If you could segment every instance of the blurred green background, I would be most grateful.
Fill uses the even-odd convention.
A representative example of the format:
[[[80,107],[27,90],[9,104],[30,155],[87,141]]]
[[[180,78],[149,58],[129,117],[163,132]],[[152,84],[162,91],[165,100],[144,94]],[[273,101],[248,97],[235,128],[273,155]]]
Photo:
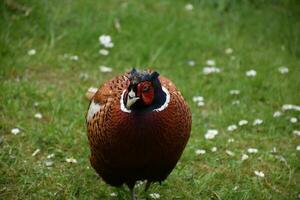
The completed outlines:
[[[180,1],[168,0],[152,1],[126,0],[104,1],[68,0],[5,0],[0,2],[0,177],[0,199],[129,199],[128,191],[124,188],[113,188],[105,184],[95,173],[88,161],[89,149],[86,135],[85,118],[88,102],[85,97],[85,93],[90,86],[99,86],[105,81],[134,67],[141,69],[152,68],[171,79],[182,92],[190,106],[193,114],[192,135],[183,156],[174,171],[162,185],[154,184],[148,193],[144,193],[140,187],[137,192],[140,199],[151,199],[150,193],[159,193],[161,199],[298,199],[300,191],[299,153],[300,137],[293,133],[300,128],[300,113],[296,110],[281,111],[285,103],[300,105],[300,0],[216,0]],[[98,53],[104,47],[100,45],[98,37],[102,35],[110,35],[115,47],[109,48],[107,57]],[[208,60],[214,60],[220,72],[206,75],[203,70]],[[249,120],[249,124],[239,128],[232,133],[226,129],[230,124],[236,124],[243,119]],[[204,135],[208,129],[218,129],[219,135],[212,140],[206,140]],[[204,106],[199,107],[193,100],[193,96],[204,96]],[[102,73],[98,66],[106,66],[112,69],[112,73]],[[253,127],[252,123],[256,118],[263,119],[263,125]],[[255,77],[246,77],[245,72],[252,69],[258,73]],[[277,69],[283,66],[287,67],[289,72],[282,75]],[[247,148],[258,148],[258,154],[248,154]],[[264,178],[254,175],[256,170],[265,172]],[[240,95],[229,95],[232,89],[240,90]],[[198,155],[194,152],[200,149],[206,150],[206,154]],[[77,163],[67,163],[65,158],[75,158]],[[279,111],[283,114],[277,118],[272,117],[275,111]],[[250,159],[242,161],[240,156],[247,153]],[[20,133],[15,135],[10,132],[14,128],[18,128]],[[41,113],[42,119],[36,118],[35,113]],[[296,123],[291,123],[291,118],[299,119]],[[217,152],[211,152],[211,147],[217,147]],[[230,157],[228,151],[235,154]],[[234,52],[229,53],[228,47]],[[116,193],[116,197],[110,193]]]

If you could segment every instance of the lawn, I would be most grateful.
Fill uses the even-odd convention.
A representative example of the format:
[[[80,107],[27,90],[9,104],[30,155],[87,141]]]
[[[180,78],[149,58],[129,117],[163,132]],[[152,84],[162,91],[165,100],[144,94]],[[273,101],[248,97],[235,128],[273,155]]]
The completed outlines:
[[[172,0],[158,1],[121,0],[115,1],[55,0],[5,0],[0,2],[0,193],[0,199],[129,199],[129,193],[126,188],[114,188],[104,183],[90,166],[88,159],[89,151],[86,133],[85,115],[88,105],[85,93],[90,86],[99,86],[105,81],[134,67],[144,69],[149,67],[170,78],[182,92],[192,111],[193,123],[190,140],[176,168],[162,185],[154,184],[146,194],[139,186],[137,192],[140,199],[153,199],[150,194],[159,193],[161,199],[192,199],[239,200],[262,199],[287,200],[300,198],[300,91],[300,3],[296,0],[251,0],[208,0],[176,1]],[[108,49],[109,55],[99,55],[99,49],[106,49],[98,42],[101,35],[110,35],[114,46]],[[110,67],[113,71],[105,74],[99,70],[100,65]],[[203,103],[195,102],[195,96],[203,96]],[[248,124],[239,126],[241,120]]]

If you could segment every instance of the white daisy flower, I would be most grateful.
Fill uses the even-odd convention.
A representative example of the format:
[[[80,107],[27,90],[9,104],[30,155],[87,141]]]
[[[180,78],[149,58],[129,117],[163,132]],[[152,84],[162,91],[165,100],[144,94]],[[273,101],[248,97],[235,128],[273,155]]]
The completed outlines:
[[[234,156],[235,155],[232,151],[228,150],[225,151],[227,155],[228,154],[230,156]]]
[[[289,104],[284,104],[282,107],[282,109],[283,111],[292,110],[294,106],[295,105]]]
[[[286,104],[282,106],[282,110],[284,111],[291,110],[300,111],[300,106],[290,104]]]
[[[231,132],[237,129],[237,125],[233,124],[234,125],[230,125],[227,127],[227,131],[230,131]]]
[[[204,102],[204,98],[201,96],[194,96],[193,99],[194,103],[195,101],[199,107],[201,107],[205,105]]]
[[[218,130],[213,129],[209,129],[205,134],[205,139],[209,139],[208,140],[215,138],[216,135],[218,135]]]
[[[19,134],[20,133],[20,129],[18,128],[13,128],[12,130],[11,128],[11,133],[15,135]]]
[[[226,54],[232,54],[233,53],[233,49],[231,48],[226,48],[225,51]]]
[[[190,4],[186,4],[185,6],[185,10],[190,11],[191,11],[195,8],[194,7],[193,5],[189,3]]]
[[[111,41],[111,36],[107,35],[101,35],[100,37],[99,35],[99,40],[100,44],[105,45],[109,43],[111,43],[112,39]]]
[[[290,117],[290,122],[293,123],[297,123],[298,121],[298,119],[294,117],[292,117],[291,119]]]
[[[32,56],[36,54],[36,50],[35,49],[32,49],[28,50],[27,54],[30,56]]]
[[[242,154],[242,156],[241,160],[243,161],[248,159],[250,157],[246,154]]]
[[[271,151],[271,153],[277,153],[277,148],[275,147],[273,147]]]
[[[204,101],[204,98],[201,96],[194,96],[193,99],[194,102]]]
[[[215,66],[216,64],[215,60],[212,60],[210,59],[206,61],[206,64],[210,66]]]
[[[243,126],[248,124],[248,121],[246,120],[240,120],[238,123],[239,126]]]
[[[99,40],[100,44],[107,48],[111,48],[115,45],[112,43],[111,36],[107,35],[101,35],[99,38]]]
[[[51,167],[52,166],[54,162],[50,160],[45,160],[44,163],[46,167]]]
[[[206,150],[202,149],[198,149],[194,152],[198,155],[202,155],[206,153]]]
[[[203,74],[208,75],[208,74],[219,73],[220,71],[220,69],[216,67],[204,67],[203,70]]]
[[[105,49],[100,49],[99,52],[99,54],[105,56],[109,55],[109,51]]]
[[[114,42],[113,44],[112,42],[108,44],[104,47],[109,48],[113,48],[114,46]]]
[[[279,111],[277,111],[273,113],[273,117],[276,118],[281,116],[283,114]]]
[[[261,119],[255,119],[253,123],[253,126],[261,125],[263,122],[263,120]]]
[[[254,148],[249,148],[247,149],[248,153],[253,154],[258,153],[258,149]]]
[[[194,60],[188,60],[187,64],[190,66],[195,66],[195,64],[196,64]]]
[[[297,151],[300,151],[300,146],[299,144],[296,148]]]
[[[98,88],[92,87],[91,86],[88,90],[88,92],[95,94],[98,90]]]
[[[54,157],[56,155],[53,153],[48,155],[47,154],[47,159],[50,159]]]
[[[265,174],[261,171],[257,171],[255,170],[254,172],[256,176],[263,178],[265,177]]]
[[[37,155],[40,151],[40,149],[36,149],[32,154],[33,157]]]
[[[41,113],[37,113],[33,116],[38,119],[42,119],[42,117],[43,117]]]
[[[153,199],[159,199],[160,198],[160,194],[156,193],[152,193],[148,195]]]
[[[69,163],[73,163],[76,164],[77,162],[78,161],[74,158],[72,157],[70,158],[66,158],[65,161]]]
[[[206,104],[202,101],[199,101],[197,104],[197,106],[201,107],[205,105]]]
[[[216,152],[217,151],[217,147],[212,147],[211,150],[211,152]]]
[[[55,163],[51,160],[44,160],[44,163],[46,167],[50,167]]]
[[[39,105],[39,103],[38,102],[34,102],[33,106],[34,105],[36,107],[40,106]]]
[[[240,90],[237,90],[233,89],[235,90],[230,90],[229,93],[231,95],[236,95],[240,94]]]
[[[289,72],[289,69],[285,66],[281,66],[283,67],[279,67],[278,70],[281,74],[285,74]]]
[[[228,143],[233,143],[235,140],[233,138],[229,138],[228,141]]]
[[[70,58],[70,60],[77,61],[79,60],[79,56],[75,55],[71,55]]]
[[[105,66],[100,66],[99,68],[102,73],[107,73],[112,72],[112,68]]]
[[[113,192],[109,194],[111,195],[109,196],[113,197],[117,197],[117,194]]]
[[[299,136],[300,136],[300,131],[298,130],[294,130],[293,133],[294,135]]]
[[[246,71],[246,76],[251,77],[255,77],[257,73],[256,71],[252,69],[253,70]]]

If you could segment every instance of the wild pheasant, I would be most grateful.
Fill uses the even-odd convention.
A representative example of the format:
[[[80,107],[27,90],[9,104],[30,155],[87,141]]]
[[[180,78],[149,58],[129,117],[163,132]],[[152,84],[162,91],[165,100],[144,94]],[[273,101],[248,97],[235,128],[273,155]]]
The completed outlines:
[[[116,77],[103,84],[92,96],[86,117],[89,143],[91,152],[90,159],[91,165],[107,184],[114,186],[120,186],[125,183],[129,188],[131,192],[131,198],[135,200],[134,189],[136,181],[147,181],[146,190],[154,182],[160,182],[166,179],[173,169],[178,161],[186,145],[189,138],[191,127],[191,114],[188,106],[181,94],[171,81],[154,71],[136,71],[134,68],[132,71]]]

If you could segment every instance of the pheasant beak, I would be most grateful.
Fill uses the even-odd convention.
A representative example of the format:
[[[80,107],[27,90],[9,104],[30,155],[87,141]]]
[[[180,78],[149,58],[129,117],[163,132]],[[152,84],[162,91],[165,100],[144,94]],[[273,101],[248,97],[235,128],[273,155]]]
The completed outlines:
[[[138,99],[140,99],[140,98],[136,96],[135,92],[131,89],[129,93],[128,94],[127,98],[126,107],[127,109],[131,109],[130,108]]]

